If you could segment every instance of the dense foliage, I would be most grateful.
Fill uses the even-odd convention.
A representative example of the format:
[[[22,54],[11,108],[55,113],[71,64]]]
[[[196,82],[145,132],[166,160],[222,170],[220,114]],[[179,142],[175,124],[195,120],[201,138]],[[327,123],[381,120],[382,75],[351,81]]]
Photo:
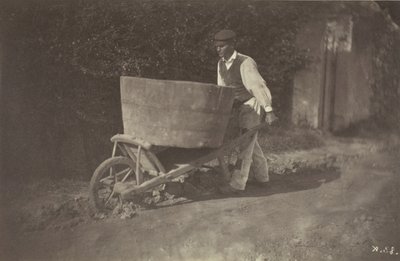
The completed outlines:
[[[294,45],[296,31],[301,21],[305,19],[305,10],[298,6],[292,6],[273,3],[238,1],[218,1],[214,2],[186,1],[111,1],[101,0],[97,1],[83,0],[81,1],[68,1],[49,4],[27,6],[25,10],[19,10],[13,21],[20,23],[12,31],[26,31],[24,38],[28,49],[34,47],[53,66],[54,64],[66,66],[67,73],[74,71],[97,78],[109,78],[128,75],[155,78],[215,82],[216,55],[211,41],[213,33],[222,28],[231,28],[237,31],[240,37],[238,50],[254,57],[258,63],[264,76],[272,89],[277,91],[289,88],[293,72],[305,63],[304,55],[297,50]]]
[[[6,44],[5,58],[9,64],[4,71],[6,87],[5,96],[10,97],[7,101],[9,113],[6,124],[9,128],[6,140],[26,139],[28,134],[31,138],[10,154],[31,153],[31,160],[40,169],[51,169],[55,176],[65,172],[90,175],[91,170],[109,153],[109,136],[121,131],[121,121],[119,95],[119,76],[125,75],[164,79],[187,80],[205,82],[215,82],[217,56],[211,40],[214,33],[223,28],[233,28],[239,35],[238,50],[255,58],[274,96],[274,106],[283,115],[289,108],[290,90],[294,72],[306,62],[305,54],[296,49],[294,44],[296,31],[306,16],[305,8],[277,3],[239,0],[231,1],[178,1],[100,0],[44,1],[10,2],[1,8],[2,30]],[[37,163],[50,155],[45,164]],[[17,103],[19,110],[13,110]],[[37,172],[35,168],[27,170]],[[5,144],[11,148],[13,144]]]

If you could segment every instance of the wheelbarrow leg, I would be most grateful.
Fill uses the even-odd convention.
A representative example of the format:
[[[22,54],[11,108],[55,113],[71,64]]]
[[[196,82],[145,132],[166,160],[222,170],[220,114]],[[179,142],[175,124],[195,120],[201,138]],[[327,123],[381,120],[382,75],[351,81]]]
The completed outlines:
[[[224,180],[227,182],[230,180],[231,176],[230,172],[228,168],[227,164],[226,164],[223,156],[218,156],[218,160],[220,167],[221,168]]]

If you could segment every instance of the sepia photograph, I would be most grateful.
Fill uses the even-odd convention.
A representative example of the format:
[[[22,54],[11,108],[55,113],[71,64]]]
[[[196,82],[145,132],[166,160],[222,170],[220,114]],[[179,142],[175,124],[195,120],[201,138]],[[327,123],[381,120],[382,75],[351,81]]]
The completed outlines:
[[[0,0],[0,261],[7,261],[341,261],[400,261],[400,1],[202,0]]]

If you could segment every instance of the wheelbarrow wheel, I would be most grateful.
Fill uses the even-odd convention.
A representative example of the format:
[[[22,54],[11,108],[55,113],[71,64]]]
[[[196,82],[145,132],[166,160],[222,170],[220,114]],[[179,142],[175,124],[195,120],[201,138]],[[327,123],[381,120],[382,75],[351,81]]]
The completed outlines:
[[[106,160],[99,165],[95,171],[91,179],[90,184],[89,191],[90,195],[89,195],[91,204],[96,210],[103,211],[112,211],[120,202],[120,198],[118,194],[114,192],[114,187],[117,182],[135,182],[135,173],[136,163],[132,159],[121,156],[113,157]]]

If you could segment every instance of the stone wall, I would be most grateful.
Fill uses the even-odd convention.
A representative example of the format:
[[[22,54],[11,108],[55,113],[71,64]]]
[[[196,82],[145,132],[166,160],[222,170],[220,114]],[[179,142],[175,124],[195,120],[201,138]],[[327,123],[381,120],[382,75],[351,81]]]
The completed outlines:
[[[319,105],[320,95],[320,87],[322,83],[322,55],[323,51],[322,46],[322,40],[324,31],[326,26],[325,21],[321,20],[306,24],[298,34],[297,41],[297,45],[300,49],[304,49],[308,50],[312,60],[305,69],[298,71],[295,76],[293,90],[292,121],[298,125],[305,125],[317,128],[318,126]]]
[[[298,125],[304,125],[331,131],[336,131],[348,127],[350,124],[369,117],[370,113],[370,101],[372,93],[371,86],[372,76],[372,54],[373,45],[371,27],[373,21],[347,14],[337,14],[333,16],[321,16],[305,25],[298,34],[297,41],[298,48],[308,49],[312,59],[308,67],[296,73],[294,81],[292,122]]]
[[[369,117],[371,115],[370,102],[372,91],[371,87],[373,75],[372,68],[372,57],[373,41],[371,37],[371,27],[368,21],[362,20],[354,23],[352,39],[351,50],[347,51],[339,51],[337,54],[337,60],[335,93],[334,116],[332,130],[339,130],[347,127],[352,123],[356,122]]]

